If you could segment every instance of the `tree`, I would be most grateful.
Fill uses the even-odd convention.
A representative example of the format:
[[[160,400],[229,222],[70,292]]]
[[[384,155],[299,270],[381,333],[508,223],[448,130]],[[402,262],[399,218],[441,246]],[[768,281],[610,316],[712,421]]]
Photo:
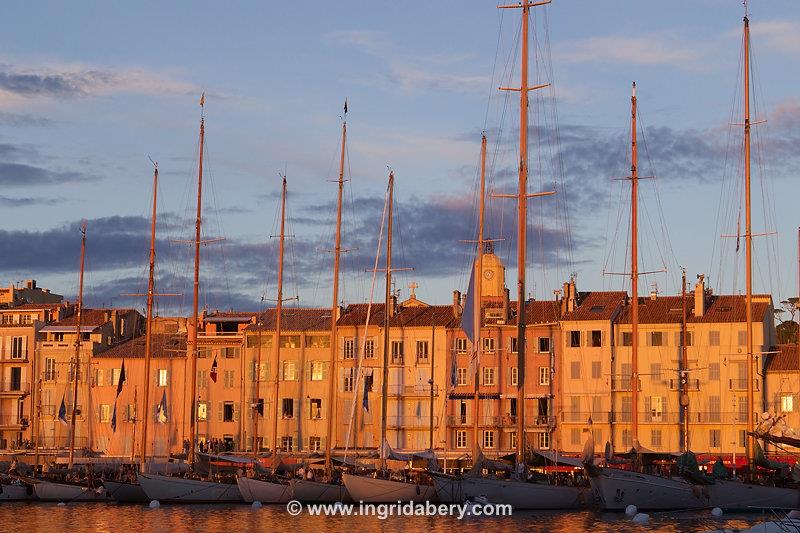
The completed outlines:
[[[787,320],[783,322],[776,327],[777,336],[779,344],[793,344],[797,343],[798,325],[796,322]]]

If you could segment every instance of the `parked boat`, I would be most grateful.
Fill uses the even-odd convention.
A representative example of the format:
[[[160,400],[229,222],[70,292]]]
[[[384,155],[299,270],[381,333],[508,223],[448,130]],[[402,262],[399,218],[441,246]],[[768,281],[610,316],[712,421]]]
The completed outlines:
[[[246,502],[251,503],[257,501],[263,503],[273,504],[286,503],[292,499],[292,486],[288,483],[275,482],[244,477],[237,477],[237,485],[242,499]]]
[[[138,479],[142,489],[149,500],[157,500],[164,503],[219,503],[224,502],[231,503],[242,502],[243,498],[236,484],[202,480],[155,474],[139,474]]]
[[[415,502],[438,501],[436,497],[436,491],[433,485],[409,483],[410,482],[382,478],[349,474],[343,474],[344,484],[353,501],[368,503],[394,503],[398,501],[407,502],[411,501]]]
[[[33,487],[37,498],[42,501],[57,502],[108,502],[112,499],[107,489],[103,486],[93,487],[86,485],[62,483],[43,480],[34,483]]]
[[[4,483],[0,484],[0,501],[21,501],[30,499],[32,495],[31,494],[28,487],[24,484],[11,482],[13,483]]]
[[[347,503],[353,501],[345,485],[341,484],[327,483],[304,479],[290,479],[292,498],[302,502],[314,502],[331,503],[340,502]]]
[[[108,491],[111,496],[115,501],[123,503],[142,503],[150,501],[146,494],[139,483],[126,482],[118,481],[104,480],[103,485]]]

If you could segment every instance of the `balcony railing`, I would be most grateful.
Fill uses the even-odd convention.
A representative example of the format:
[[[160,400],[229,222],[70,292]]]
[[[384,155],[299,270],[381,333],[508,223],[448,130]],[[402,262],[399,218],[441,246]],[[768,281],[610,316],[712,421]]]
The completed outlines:
[[[449,427],[462,426],[468,426],[472,425],[472,417],[467,415],[448,415],[447,419],[447,423]]]
[[[426,429],[430,427],[431,419],[427,416],[387,416],[387,428],[400,429]],[[433,425],[438,427],[439,418],[436,416],[433,417]]]
[[[729,386],[730,390],[737,391],[743,391],[747,389],[747,379],[729,379]],[[759,391],[759,384],[758,380],[753,379],[753,391]]]
[[[28,421],[27,417],[20,417],[15,414],[0,414],[0,426],[6,427],[11,426],[25,428],[28,426]]]
[[[594,423],[607,423],[611,421],[611,413],[607,412],[594,412],[575,411],[577,412],[569,411],[563,411],[561,414],[561,421],[571,423],[587,423],[590,417]]]
[[[396,384],[390,384],[388,387],[388,394],[395,396],[401,395],[410,396],[429,396],[431,391],[431,386],[428,384],[402,385]],[[438,395],[438,385],[433,386],[434,395]]]
[[[15,381],[0,381],[0,393],[9,393],[28,394],[30,391],[30,384],[25,382]]]

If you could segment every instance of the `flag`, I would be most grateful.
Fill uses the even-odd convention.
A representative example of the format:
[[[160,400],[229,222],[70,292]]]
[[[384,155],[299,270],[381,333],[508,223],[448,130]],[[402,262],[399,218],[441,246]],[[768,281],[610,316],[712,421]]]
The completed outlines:
[[[157,407],[157,411],[156,416],[158,422],[163,424],[167,422],[168,418],[167,417],[167,404],[166,391],[163,391],[162,398]]]
[[[217,382],[217,358],[215,355],[210,371],[210,376],[211,380],[215,383]]]
[[[205,98],[205,93],[203,92],[201,96],[200,102],[199,106],[200,105],[201,107],[204,106]]]
[[[112,416],[111,423],[112,432],[116,433],[117,421],[117,411],[116,413],[117,400],[115,399],[113,408],[113,412]]]
[[[365,411],[369,412],[369,404],[368,393],[372,390],[373,382],[373,375],[364,375],[364,389],[363,396],[362,405]]]
[[[740,213],[737,219],[737,227],[736,246],[736,250],[735,248],[736,253],[738,253],[740,249],[740,239],[741,235],[740,224]]]
[[[346,115],[348,111],[347,99],[346,98],[344,105],[344,114]]]
[[[68,425],[68,423],[66,417],[66,406],[64,397],[62,395],[62,400],[58,413],[58,420],[64,424],[64,425]]]
[[[450,380],[451,388],[457,386],[457,371],[458,367],[457,360],[457,354],[454,350],[451,359]]]
[[[124,382],[126,381],[126,375],[125,371],[124,360],[123,360],[118,381],[116,394],[117,398],[121,394]]]
[[[470,343],[474,343],[475,334],[474,327],[474,312],[473,308],[474,300],[474,280],[475,268],[472,268],[464,309],[462,311],[461,324],[461,328],[464,332],[470,341]]]

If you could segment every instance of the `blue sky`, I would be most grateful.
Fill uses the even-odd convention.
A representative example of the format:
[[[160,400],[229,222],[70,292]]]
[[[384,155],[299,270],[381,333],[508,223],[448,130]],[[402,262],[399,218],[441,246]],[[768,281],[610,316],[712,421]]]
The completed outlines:
[[[256,2],[24,3],[6,5],[0,25],[0,248],[0,284],[32,277],[69,296],[75,293],[79,219],[89,220],[89,303],[130,304],[118,295],[141,287],[145,270],[152,156],[161,166],[160,289],[186,291],[187,251],[168,240],[190,235],[200,93],[206,90],[209,174],[207,236],[224,235],[228,241],[204,251],[204,302],[213,307],[257,307],[263,294],[274,294],[276,213],[279,173],[288,173],[293,241],[287,264],[290,283],[305,305],[328,305],[334,186],[342,101],[349,98],[349,174],[345,245],[354,249],[345,260],[344,298],[348,301],[364,300],[388,166],[397,172],[397,260],[418,269],[399,276],[398,288],[417,280],[421,299],[446,303],[452,289],[465,289],[469,250],[457,240],[473,238],[476,172],[481,129],[489,134],[493,188],[509,193],[514,185],[516,103],[495,90],[501,81],[516,84],[517,10],[497,10],[493,2],[298,3]],[[652,278],[664,292],[677,292],[678,264],[686,267],[690,277],[705,272],[718,292],[742,289],[742,267],[735,269],[734,239],[719,239],[721,233],[735,233],[738,214],[736,131],[726,126],[737,112],[742,6],[738,0],[654,2],[561,0],[535,12],[531,74],[554,85],[534,97],[533,129],[532,160],[545,162],[532,169],[531,188],[562,187],[561,198],[531,202],[530,292],[544,299],[574,270],[582,290],[620,287],[624,280],[602,275],[603,270],[623,270],[627,217],[624,184],[611,179],[625,174],[631,81],[636,79],[647,151],[642,171],[659,179],[643,184],[645,229],[642,262],[646,270],[667,266],[669,273]],[[754,231],[778,233],[759,242],[756,288],[782,298],[796,291],[797,172],[800,167],[800,7],[792,0],[750,2],[758,104],[763,165],[757,164]],[[490,234],[507,239],[497,247],[502,258],[513,264],[513,209],[492,201]]]

